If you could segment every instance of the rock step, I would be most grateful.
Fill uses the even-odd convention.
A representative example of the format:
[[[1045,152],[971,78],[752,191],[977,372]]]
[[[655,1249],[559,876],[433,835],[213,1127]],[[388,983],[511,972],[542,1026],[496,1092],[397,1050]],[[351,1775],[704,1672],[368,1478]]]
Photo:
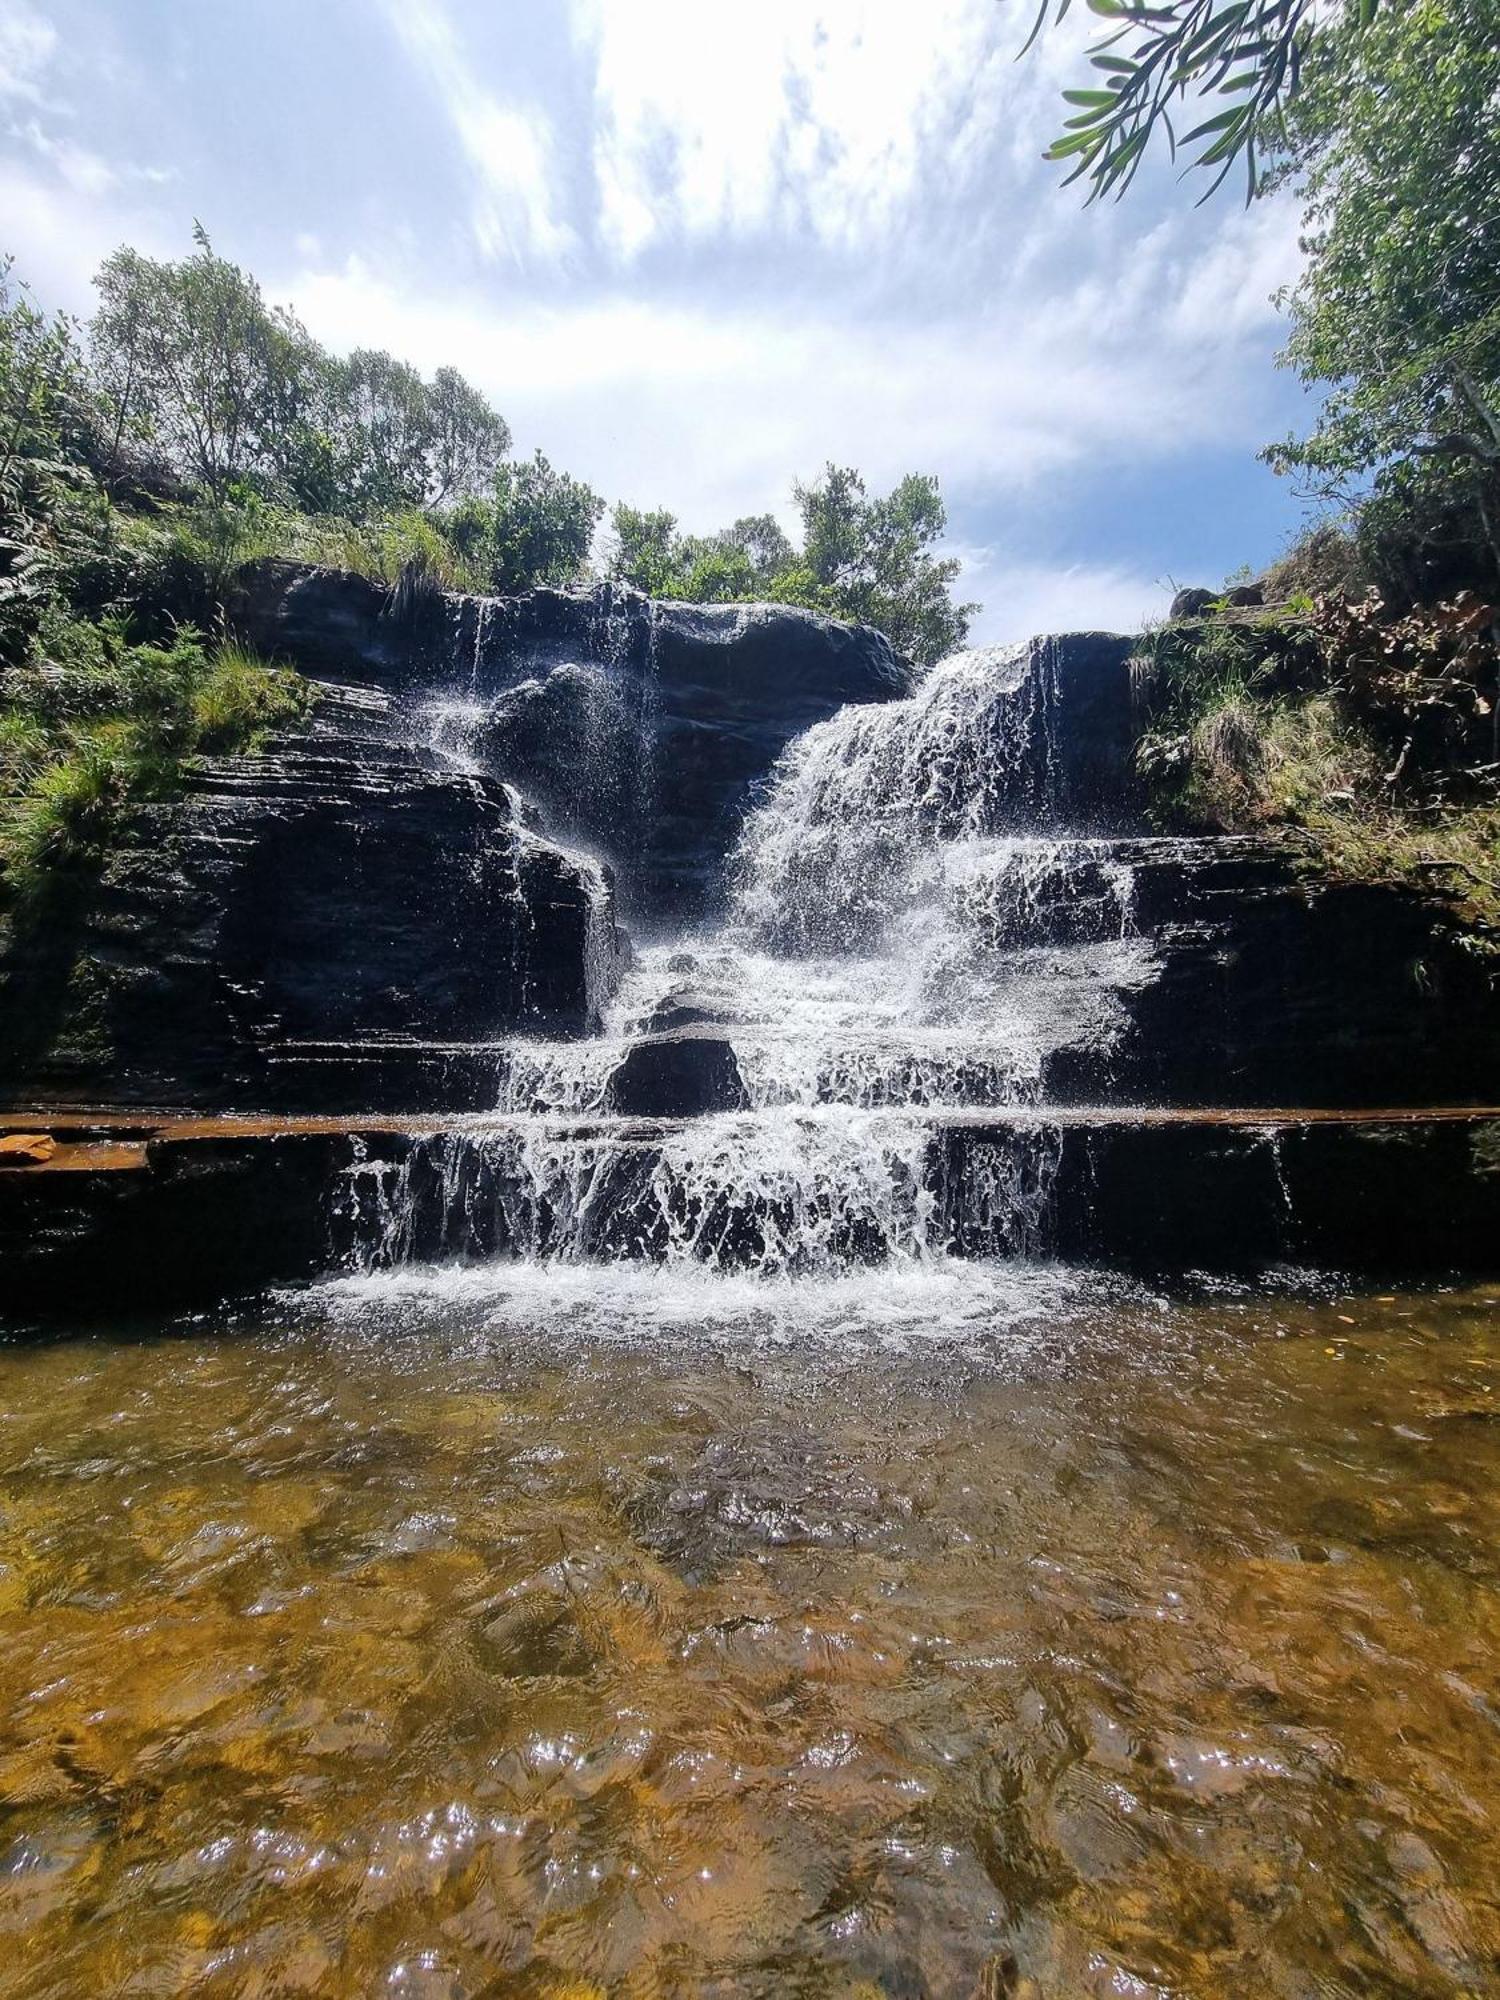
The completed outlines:
[[[399,1194],[405,1254],[481,1259],[513,1253],[565,1222],[588,1255],[673,1255],[674,1178],[683,1174],[716,1263],[757,1262],[784,1198],[775,1181],[737,1173],[732,1149],[723,1175],[703,1177],[676,1142],[684,1127],[619,1118],[548,1127],[540,1156],[523,1152],[534,1121],[464,1121],[444,1132],[412,1120],[202,1120],[161,1118],[114,1124],[82,1114],[26,1121],[64,1141],[47,1161],[0,1168],[0,1307],[66,1313],[128,1295],[142,1304],[207,1299],[236,1288],[299,1281],[380,1246],[361,1221],[368,1202],[385,1215]],[[891,1197],[922,1216],[928,1251],[970,1257],[1042,1256],[1164,1277],[1191,1271],[1251,1272],[1292,1263],[1372,1276],[1460,1271],[1491,1276],[1500,1235],[1500,1110],[1445,1110],[1430,1114],[1096,1114],[872,1119],[867,1185],[878,1195],[886,1157]],[[874,1217],[851,1208],[856,1247],[865,1256],[893,1253]],[[538,1160],[571,1192],[572,1215],[552,1219]],[[908,1163],[915,1160],[927,1196],[914,1206]],[[754,1118],[723,1121],[725,1129],[755,1126]]]

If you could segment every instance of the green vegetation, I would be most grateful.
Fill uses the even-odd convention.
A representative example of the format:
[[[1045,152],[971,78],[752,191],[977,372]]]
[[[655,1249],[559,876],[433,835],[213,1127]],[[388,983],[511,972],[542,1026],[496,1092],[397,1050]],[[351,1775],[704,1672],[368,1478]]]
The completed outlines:
[[[1375,20],[1380,0],[1342,0],[1341,8],[1323,9],[1312,0],[1087,0],[1087,5],[1107,26],[1088,54],[1094,74],[1087,87],[1068,88],[1062,95],[1073,112],[1046,157],[1071,166],[1064,185],[1087,177],[1091,199],[1126,191],[1159,133],[1175,159],[1178,146],[1199,148],[1190,166],[1213,172],[1209,195],[1242,162],[1251,199],[1266,185],[1260,162],[1267,147],[1284,139],[1288,107],[1295,102],[1304,73],[1336,26],[1353,37]],[[1072,0],[1042,0],[1027,48],[1048,23],[1066,17]],[[1173,120],[1191,103],[1210,114],[1179,138]]]
[[[793,489],[804,535],[798,550],[771,516],[746,517],[712,537],[682,536],[671,513],[616,507],[612,521],[616,543],[610,573],[654,595],[702,603],[767,598],[874,625],[886,633],[897,650],[920,664],[930,664],[962,645],[975,604],[954,604],[951,593],[961,564],[931,553],[946,529],[946,513],[934,478],[909,474],[886,497],[870,497],[858,472],[829,465],[818,482]]]
[[[443,368],[427,384],[415,369],[383,352],[359,349],[344,359],[327,354],[286,309],[267,307],[255,279],[216,254],[200,225],[195,254],[176,263],[153,260],[124,247],[107,260],[96,279],[101,304],[90,326],[90,357],[96,398],[100,470],[114,482],[128,482],[142,455],[216,501],[238,486],[281,497],[299,511],[362,520],[406,507],[435,506],[487,488],[511,446],[508,425],[455,369]]]
[[[444,588],[506,593],[585,579],[603,500],[541,455],[513,460],[509,425],[455,369],[439,368],[430,380],[384,352],[329,355],[289,311],[267,304],[254,278],[218,255],[200,227],[192,254],[174,263],[119,249],[98,273],[99,308],[88,328],[42,311],[0,265],[0,906],[41,911],[55,890],[89,881],[136,804],[176,792],[194,756],[253,752],[269,731],[305,716],[312,692],[297,676],[253,657],[234,641],[229,614],[241,571],[256,558],[283,557],[355,571],[391,590],[393,612],[409,612]],[[931,660],[961,641],[969,609],[950,602],[957,563],[931,553],[946,524],[935,481],[908,477],[887,498],[869,498],[857,473],[833,469],[798,495],[805,543],[796,551],[770,516],[740,522],[720,537],[682,537],[671,516],[618,508],[613,574],[653,592],[709,601],[770,596],[878,624],[914,658]]]
[[[1493,693],[1497,663],[1490,608],[1471,593],[1396,615],[1373,587],[1358,595],[1297,593],[1266,609],[1212,609],[1205,617],[1169,622],[1144,635],[1134,669],[1144,724],[1137,755],[1159,825],[1231,832],[1290,831],[1321,871],[1348,880],[1400,883],[1443,897],[1486,949],[1500,952],[1500,806],[1495,789]],[[1266,574],[1273,590],[1342,563],[1346,579],[1360,579],[1358,543],[1324,527]]]
[[[89,625],[49,611],[41,622],[32,659],[0,679],[0,885],[23,906],[96,869],[133,804],[170,796],[180,787],[189,759],[201,753],[226,754],[254,750],[270,730],[302,720],[311,708],[312,689],[299,675],[269,665],[230,640],[210,649],[184,628],[167,645],[131,644],[119,620]]]
[[[1290,827],[1322,868],[1350,879],[1411,882],[1445,894],[1486,945],[1500,951],[1500,44],[1494,0],[1347,0],[1322,9],[1305,0],[1088,0],[1107,32],[1091,52],[1096,87],[1066,92],[1077,112],[1050,154],[1089,182],[1091,196],[1125,191],[1158,130],[1176,150],[1173,116],[1190,99],[1223,100],[1183,141],[1218,179],[1243,162],[1250,197],[1285,188],[1304,205],[1304,275],[1280,300],[1291,320],[1283,360],[1321,400],[1310,432],[1272,445],[1264,456],[1343,514],[1315,526],[1261,581],[1270,610],[1226,610],[1146,634],[1137,666],[1146,718],[1138,755],[1162,823],[1237,830]],[[1036,27],[1067,12],[1068,0],[1044,0]]]
[[[1273,465],[1309,478],[1320,492],[1343,496],[1371,485],[1376,497],[1403,507],[1449,503],[1467,507],[1488,557],[1488,586],[1500,588],[1500,39],[1495,8],[1486,0],[1402,0],[1360,33],[1344,29],[1330,35],[1296,103],[1278,182],[1294,183],[1305,204],[1306,269],[1285,300],[1293,330],[1282,360],[1325,397],[1316,425],[1304,440],[1286,439],[1269,452]]]

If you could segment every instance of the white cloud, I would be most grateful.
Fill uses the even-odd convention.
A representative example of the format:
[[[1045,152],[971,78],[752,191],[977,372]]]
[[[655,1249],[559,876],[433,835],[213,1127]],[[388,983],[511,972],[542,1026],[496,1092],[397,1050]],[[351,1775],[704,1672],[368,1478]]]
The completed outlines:
[[[47,161],[66,184],[82,196],[99,196],[119,184],[120,175],[102,156],[66,138],[56,138],[45,131],[34,118],[11,128],[12,135],[39,157]]]
[[[1038,160],[1094,22],[1079,8],[1017,65],[1034,0],[934,0],[922,16],[904,0],[769,0],[737,12],[685,0],[569,0],[570,43],[551,38],[528,95],[512,67],[505,97],[480,80],[487,0],[381,0],[415,97],[428,90],[472,177],[470,223],[484,260],[511,259],[514,272],[459,275],[438,260],[441,179],[413,177],[372,233],[368,209],[305,206],[292,191],[232,179],[189,190],[233,256],[236,213],[244,237],[281,223],[288,268],[256,266],[270,296],[288,300],[330,346],[383,345],[428,369],[451,360],[490,393],[527,451],[534,443],[610,497],[670,506],[695,531],[767,507],[789,515],[791,482],[831,460],[858,465],[876,487],[914,469],[936,473],[965,533],[987,541],[1062,478],[1091,500],[1119,466],[1171,462],[1191,479],[1195,452],[1250,451],[1273,431],[1267,293],[1296,270],[1295,217],[1284,203],[1194,209],[1142,184],[1122,209],[1083,209]],[[0,89],[10,89],[10,162],[0,156],[0,202],[9,241],[42,298],[88,311],[87,276],[119,241],[180,255],[182,227],[149,185],[159,174],[75,145],[39,93],[57,67],[56,35],[28,0],[0,0]],[[972,554],[964,593],[987,600],[986,634],[1050,624],[1134,624],[1159,587],[1107,561],[1047,568],[998,541]],[[353,241],[364,255],[335,265],[328,245]],[[140,112],[137,154],[157,136]],[[77,129],[121,129],[119,115]]]
[[[1271,293],[1294,278],[1302,265],[1298,242],[1301,215],[1291,203],[1264,201],[1229,218],[1186,276],[1172,310],[1171,331],[1181,341],[1208,345],[1231,340],[1264,326],[1275,317]]]
[[[57,42],[56,29],[26,0],[0,0],[0,98],[14,98],[38,105],[44,103],[41,80],[55,53]]]
[[[1014,83],[1009,18],[989,0],[930,0],[921,11],[886,0],[844,0],[819,12],[800,0],[763,0],[752,10],[704,7],[699,0],[573,0],[574,34],[594,62],[595,158],[601,236],[615,253],[628,260],[659,236],[679,232],[690,239],[769,230],[810,235],[827,246],[848,251],[889,236],[928,172],[965,176],[985,154]]]
[[[1198,357],[1161,330],[1172,319],[1174,256],[1166,238],[1137,281],[1116,290],[1088,280],[1069,291],[897,324],[824,304],[679,305],[626,292],[549,306],[430,294],[354,261],[338,270],[302,270],[270,288],[292,300],[313,331],[336,348],[373,340],[428,367],[454,361],[504,409],[523,447],[535,442],[610,496],[673,506],[692,529],[709,529],[738,513],[786,506],[792,477],[815,473],[826,458],[859,465],[876,484],[914,469],[936,471],[950,499],[1014,498],[1068,468],[1098,468],[1259,440],[1263,426],[1238,345]]]
[[[492,258],[507,256],[518,263],[558,261],[573,247],[573,233],[555,212],[554,196],[557,178],[550,122],[538,106],[505,104],[482,85],[465,53],[442,0],[381,0],[389,22],[411,55],[419,62],[438,96],[476,179],[473,228],[481,253]]]
[[[49,167],[39,169],[19,159],[0,158],[0,215],[7,219],[2,249],[15,254],[17,273],[29,283],[39,303],[85,316],[95,308],[91,279],[106,257],[125,242],[151,255],[180,255],[180,229],[165,224],[157,212],[139,204],[139,191],[120,183],[103,191],[85,192]]]
[[[1171,585],[1118,566],[1080,563],[1054,565],[1010,562],[994,549],[953,548],[964,562],[961,592],[984,606],[971,629],[972,644],[1008,644],[1042,634],[1090,630],[1138,632],[1146,620],[1163,613],[1171,596]]]

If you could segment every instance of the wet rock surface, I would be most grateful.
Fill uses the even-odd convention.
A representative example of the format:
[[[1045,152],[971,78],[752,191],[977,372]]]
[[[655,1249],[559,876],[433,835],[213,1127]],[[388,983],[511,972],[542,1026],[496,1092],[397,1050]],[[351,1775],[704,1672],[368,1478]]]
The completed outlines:
[[[1070,1105],[1439,1107],[1500,1102],[1500,1043],[1490,982],[1431,900],[1310,879],[1290,849],[1266,841],[1149,837],[1135,784],[1127,641],[1095,633],[960,654],[913,682],[878,635],[779,607],[653,606],[629,591],[540,592],[512,601],[441,597],[394,617],[392,596],[360,579],[267,564],[253,575],[239,619],[264,648],[322,678],[313,726],[256,757],[201,765],[180,800],[143,810],[58,952],[10,945],[0,1013],[12,1097],[344,1114],[425,1113],[431,1132],[344,1159],[334,1135],[267,1135],[217,1155],[148,1141],[142,1175],[70,1163],[23,1198],[16,1172],[0,1183],[0,1212],[18,1270],[58,1274],[95,1229],[100,1273],[124,1259],[144,1283],[177,1234],[202,1234],[182,1281],[259,1282],[326,1264],[495,1256],[664,1259],[793,1275],[947,1254],[1069,1256],[1154,1270],[1322,1254],[1358,1264],[1398,1255],[1421,1268],[1483,1256],[1493,1218],[1492,1170],[1440,1120],[1369,1154],[1363,1139],[1263,1145],[1253,1124],[1126,1136],[1067,1119]],[[489,1112],[514,1122],[474,1139],[451,1129],[452,1114]],[[632,949],[616,916],[616,889],[643,939]],[[1003,1121],[1018,1106],[1040,1113],[1026,1133]],[[255,1215],[287,1251],[258,1245]],[[1004,1138],[973,1136],[992,1113]]]
[[[1130,881],[1125,927],[1146,949],[1135,973],[1118,987],[1128,1026],[1107,1052],[1086,1047],[1062,1050],[1048,1072],[1048,1094],[1066,1101],[1135,1101],[1192,1105],[1345,1105],[1500,1101],[1500,1010],[1488,972],[1438,905],[1401,889],[1322,880],[1301,865],[1296,849],[1272,839],[1207,837],[1116,841],[1093,850]],[[1063,868],[1054,912],[1040,911],[1041,922],[1068,935],[1091,922],[1091,908]]]
[[[882,635],[790,606],[656,604],[632,590],[602,586],[587,593],[540,589],[510,600],[447,599],[404,624],[392,623],[384,595],[365,581],[271,563],[260,567],[247,590],[240,617],[260,644],[317,670],[403,692],[445,690],[472,707],[467,741],[489,771],[516,784],[556,828],[639,859],[627,891],[640,911],[684,921],[722,904],[722,865],[752,791],[793,736],[847,704],[885,701],[905,690],[909,675]]]
[[[746,1108],[748,1100],[730,1039],[725,1033],[703,1028],[680,1028],[635,1040],[611,1076],[606,1101],[611,1111],[628,1116],[659,1118],[693,1117]]]
[[[386,1042],[460,1044],[526,1028],[581,1035],[594,1024],[625,944],[614,927],[607,877],[534,834],[515,795],[496,779],[453,771],[411,737],[401,709],[383,694],[325,685],[310,731],[279,739],[261,756],[201,764],[181,799],[141,808],[75,922],[12,942],[0,991],[0,1032],[9,1054],[3,1081],[12,1093],[155,1104],[263,1106],[284,1099],[288,1074],[304,1086],[303,1107],[349,1102]],[[323,1049],[323,1073],[296,1068],[303,1044]]]
[[[117,1126],[62,1135],[86,1157],[73,1167],[0,1165],[0,1311],[68,1311],[84,1300],[198,1304],[230,1292],[309,1279],[333,1264],[367,1273],[425,1263],[645,1261],[678,1271],[824,1280],[867,1263],[927,1271],[947,1258],[1066,1261],[1173,1280],[1192,1272],[1250,1273],[1291,1265],[1395,1275],[1485,1268],[1500,1237],[1500,1120],[1481,1116],[1280,1118],[1166,1113],[1160,1119],[1069,1113],[930,1119],[913,1146],[901,1135],[877,1180],[815,1181],[820,1136],[811,1130],[799,1190],[786,1153],[780,1177],[710,1168],[754,1128],[754,1114],[576,1121],[572,1127],[511,1124],[433,1131],[289,1121],[287,1128],[152,1136],[127,1149]],[[837,1168],[850,1158],[841,1142],[827,1156]],[[88,1140],[105,1161],[91,1168]]]

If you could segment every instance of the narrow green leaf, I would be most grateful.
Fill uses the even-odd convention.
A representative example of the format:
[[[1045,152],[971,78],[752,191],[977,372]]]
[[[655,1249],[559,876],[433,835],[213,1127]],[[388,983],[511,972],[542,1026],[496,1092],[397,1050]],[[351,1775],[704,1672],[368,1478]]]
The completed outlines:
[[[1188,144],[1201,137],[1217,132],[1232,130],[1244,122],[1248,114],[1248,106],[1234,106],[1202,123],[1184,135],[1183,143]]]
[[[1062,94],[1065,101],[1078,106],[1110,108],[1116,103],[1116,95],[1115,91],[1078,89],[1066,89]]]
[[[1046,160],[1061,160],[1074,154],[1096,146],[1100,143],[1099,135],[1093,132],[1075,132],[1054,141],[1043,156]]]

